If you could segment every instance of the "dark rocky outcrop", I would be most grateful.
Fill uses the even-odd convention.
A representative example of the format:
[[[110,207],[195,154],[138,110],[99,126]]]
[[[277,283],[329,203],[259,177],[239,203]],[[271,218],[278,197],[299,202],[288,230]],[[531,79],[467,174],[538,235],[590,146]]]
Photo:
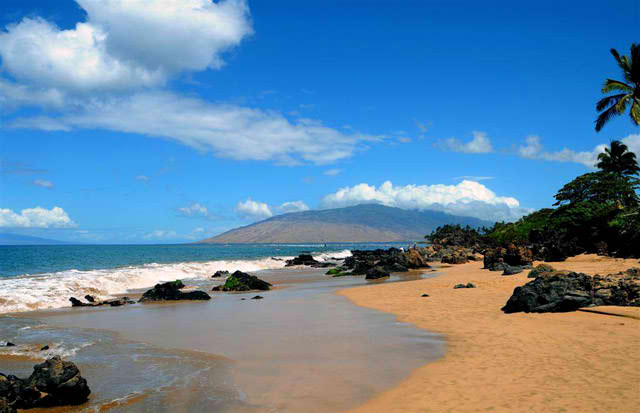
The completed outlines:
[[[453,287],[454,289],[471,288],[476,288],[475,284],[474,284],[470,282],[466,284],[458,284]]]
[[[428,296],[430,295],[425,293],[420,296],[422,297],[430,297]]]
[[[515,244],[509,244],[506,248],[500,247],[486,250],[484,254],[484,268],[494,270],[493,268],[498,268],[494,265],[504,263],[512,266],[528,266],[532,264],[533,260],[533,253],[529,248],[513,245]],[[507,269],[503,267],[502,270]]]
[[[134,304],[135,302],[127,297],[123,297],[118,299],[108,300],[96,302],[95,297],[89,295],[84,297],[90,302],[86,303],[81,301],[74,297],[70,297],[69,301],[70,301],[73,307],[96,307],[106,305],[116,307],[128,304]],[[90,301],[87,297],[91,297]]]
[[[640,269],[632,269],[625,272],[603,276],[591,276],[581,273],[548,272],[539,274],[536,279],[514,290],[513,294],[502,309],[505,313],[524,312],[564,312],[573,311],[584,307],[604,305],[625,306],[640,306]]]
[[[6,342],[5,346],[8,347],[14,347],[15,345],[14,343],[10,342]]]
[[[218,271],[216,271],[211,277],[211,278],[215,278],[226,277],[230,275],[230,271],[220,270]]]
[[[23,379],[13,376],[0,374],[0,407],[9,413],[16,409],[24,409],[72,405],[77,405],[86,402],[91,392],[86,381],[81,375],[76,365],[71,362],[61,360],[59,356],[55,356],[34,367],[34,371],[29,378]]]
[[[530,271],[527,277],[530,278],[537,278],[539,275],[556,271],[555,268],[547,264],[539,264],[534,268]]]
[[[186,286],[179,280],[160,284],[156,284],[153,289],[146,291],[138,302],[145,303],[143,302],[164,301],[187,300],[209,300],[211,297],[206,293],[202,291],[197,291],[183,292],[180,290]]]
[[[468,257],[465,253],[465,255],[457,254],[450,254],[448,255],[443,255],[441,259],[442,264],[443,263],[452,264],[463,264],[468,262]]]
[[[47,345],[43,346],[40,350],[41,351],[45,351],[50,349],[51,348]]]
[[[405,272],[411,269],[430,268],[422,249],[416,248],[412,248],[405,252],[396,248],[390,248],[388,249],[364,250],[356,250],[352,251],[352,256],[348,257],[344,260],[343,268],[350,270],[350,273],[354,275],[364,275],[370,270],[376,267],[381,267],[386,273],[395,272]]]
[[[213,288],[213,291],[242,291],[259,290],[264,291],[269,290],[272,285],[267,282],[262,280],[257,277],[240,271],[236,271],[226,279],[224,284]]]
[[[373,279],[377,279],[387,277],[391,276],[390,275],[383,267],[379,266],[375,266],[367,271],[365,278],[370,280]]]
[[[257,295],[253,297],[250,299],[255,300],[259,300],[265,298],[259,295]]]
[[[315,260],[310,254],[300,254],[299,256],[287,261],[285,266],[289,267],[290,266],[295,266],[304,265],[308,266],[316,264],[319,264],[319,261]]]
[[[505,268],[503,274],[501,275],[505,276],[514,275],[520,273],[524,270],[523,267],[517,266],[511,266],[507,264],[505,264]]]
[[[85,300],[86,300],[90,303],[95,303],[95,301],[96,301],[94,296],[89,295],[85,295]]]

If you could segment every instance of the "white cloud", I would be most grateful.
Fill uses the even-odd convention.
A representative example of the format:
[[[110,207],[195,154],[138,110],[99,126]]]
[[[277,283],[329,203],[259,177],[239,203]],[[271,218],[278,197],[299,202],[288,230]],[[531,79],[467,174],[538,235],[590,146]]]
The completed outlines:
[[[403,143],[411,143],[412,141],[412,139],[408,137],[399,137],[397,138],[398,142]]]
[[[177,232],[173,230],[156,230],[151,232],[144,235],[143,236],[144,239],[166,239],[177,238],[178,236]]]
[[[437,144],[441,149],[450,151],[466,153],[489,153],[494,151],[490,140],[484,132],[474,131],[472,140],[465,143],[455,138],[450,138],[442,140],[438,140]]]
[[[622,142],[628,146],[629,150],[629,151],[634,152],[639,159],[640,159],[640,134],[635,134],[633,135],[629,135],[621,140]]]
[[[190,217],[198,217],[196,216],[208,217],[209,213],[208,209],[204,206],[203,206],[198,203],[195,203],[186,207],[178,208],[178,210],[182,215]]]
[[[6,32],[0,32],[0,53],[4,70],[22,83],[69,92],[77,92],[127,90],[133,87],[146,87],[162,85],[168,78],[181,72],[217,68],[223,65],[221,53],[238,44],[252,32],[248,6],[244,0],[225,0],[215,3],[209,0],[76,0],[87,13],[87,21],[79,23],[72,30],[61,30],[53,24],[39,18],[25,18],[20,23],[7,26]]]
[[[50,189],[54,187],[54,184],[50,181],[41,179],[37,179],[35,180],[34,180],[33,184],[37,186]]]
[[[236,206],[234,210],[244,218],[252,220],[260,220],[268,218],[273,216],[271,209],[266,203],[253,201],[249,198],[244,202],[239,202]]]
[[[290,202],[286,202],[282,204],[278,207],[278,210],[283,213],[298,212],[306,211],[310,209],[309,208],[303,201],[292,201]]]
[[[0,227],[15,228],[19,227],[24,228],[65,228],[77,226],[63,209],[59,207],[54,207],[50,210],[38,207],[21,210],[19,214],[9,209],[4,209],[0,208]]]
[[[139,181],[146,182],[147,182],[151,179],[148,176],[144,175],[137,175],[135,179]]]
[[[518,153],[522,158],[562,162],[573,162],[582,164],[590,168],[595,168],[598,154],[604,151],[605,144],[598,145],[591,151],[577,152],[564,147],[561,151],[551,152],[546,152],[540,141],[539,137],[535,135],[531,135],[526,138],[525,143],[518,148]]]
[[[531,211],[520,207],[518,200],[512,197],[500,197],[479,182],[465,180],[456,185],[410,185],[394,187],[390,181],[384,182],[379,188],[365,183],[341,189],[335,193],[323,197],[322,205],[328,208],[341,207],[367,203],[376,203],[405,209],[432,210],[439,210],[457,215],[470,216],[488,220],[515,220]]]
[[[324,173],[324,175],[331,176],[335,176],[339,175],[342,171],[342,169],[334,168],[332,169],[326,170]]]
[[[382,139],[382,137],[369,136],[357,133],[344,133],[308,119],[300,119],[292,123],[278,113],[222,104],[214,104],[195,98],[189,98],[163,92],[139,93],[128,98],[113,98],[88,104],[83,110],[58,117],[17,119],[12,122],[13,127],[48,129],[55,127],[61,129],[86,128],[90,129],[99,128],[171,139],[202,151],[211,151],[222,157],[243,160],[272,160],[286,164],[305,162],[323,164],[348,157],[361,148],[363,143]]]

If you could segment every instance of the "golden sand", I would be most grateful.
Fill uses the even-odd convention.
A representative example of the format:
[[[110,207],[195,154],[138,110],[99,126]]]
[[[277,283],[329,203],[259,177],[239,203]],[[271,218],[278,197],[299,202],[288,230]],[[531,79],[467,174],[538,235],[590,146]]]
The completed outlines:
[[[517,275],[507,276],[481,269],[482,262],[472,262],[443,269],[443,275],[435,278],[401,283],[393,283],[347,289],[339,292],[358,305],[393,313],[402,322],[408,322],[427,330],[441,333],[446,337],[447,349],[446,356],[436,362],[419,367],[400,385],[379,395],[354,411],[359,412],[451,412],[471,411],[590,412],[640,412],[640,308],[598,307],[593,310],[623,316],[615,316],[583,311],[551,314],[503,314],[500,309],[506,302],[515,287],[525,284],[527,271]],[[610,259],[588,254],[553,264],[556,268],[595,274],[608,274],[640,265],[637,260]],[[453,289],[453,284],[475,282],[477,289]],[[420,297],[427,292],[429,297]]]

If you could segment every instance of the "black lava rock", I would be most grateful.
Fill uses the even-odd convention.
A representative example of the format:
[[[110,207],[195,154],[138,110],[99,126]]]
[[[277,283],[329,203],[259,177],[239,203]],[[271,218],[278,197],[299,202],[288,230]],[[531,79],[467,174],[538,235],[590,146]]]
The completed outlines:
[[[211,297],[206,293],[202,291],[197,291],[185,292],[179,291],[186,286],[179,280],[154,285],[154,288],[145,292],[139,302],[163,301],[188,300],[209,300]]]
[[[226,279],[225,284],[213,288],[213,291],[242,291],[259,290],[264,291],[269,290],[272,285],[267,282],[262,280],[257,277],[240,271],[236,271]]]
[[[385,268],[379,267],[381,266],[376,266],[376,267],[369,269],[366,274],[365,279],[377,279],[381,278],[388,277],[391,275],[383,269]]]

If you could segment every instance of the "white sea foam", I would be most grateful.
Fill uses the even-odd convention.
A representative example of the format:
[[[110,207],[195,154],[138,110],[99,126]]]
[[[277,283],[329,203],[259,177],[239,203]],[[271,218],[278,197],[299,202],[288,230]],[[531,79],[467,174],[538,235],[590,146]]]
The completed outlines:
[[[69,358],[74,356],[82,349],[95,344],[94,342],[84,342],[72,346],[68,344],[60,343],[51,343],[48,350],[42,350],[39,345],[27,344],[17,345],[10,347],[0,347],[0,355],[7,356],[29,357],[35,359],[46,359],[55,355],[59,355],[63,358]]]
[[[0,278],[0,313],[22,312],[26,311],[70,307],[69,297],[73,296],[81,298],[88,294],[101,299],[111,298],[117,294],[124,294],[131,290],[151,287],[157,283],[175,280],[206,279],[219,270],[252,272],[269,269],[279,269],[285,267],[285,260],[292,257],[279,257],[278,259],[270,258],[251,260],[224,260],[204,262],[187,262],[168,264],[150,264],[118,268],[80,271],[81,270],[71,270],[33,275],[27,275],[9,278]],[[342,257],[350,255],[350,251],[346,250],[340,252],[315,254],[317,260],[324,261],[332,257]]]

